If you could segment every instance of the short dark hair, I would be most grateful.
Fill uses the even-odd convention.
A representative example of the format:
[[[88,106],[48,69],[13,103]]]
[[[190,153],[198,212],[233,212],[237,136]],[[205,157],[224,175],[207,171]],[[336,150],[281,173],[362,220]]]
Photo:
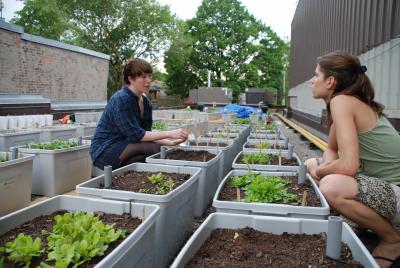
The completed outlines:
[[[151,66],[150,63],[145,60],[137,58],[131,58],[124,66],[123,71],[124,79],[125,83],[130,84],[128,77],[131,76],[133,79],[144,74],[152,74],[153,71]]]

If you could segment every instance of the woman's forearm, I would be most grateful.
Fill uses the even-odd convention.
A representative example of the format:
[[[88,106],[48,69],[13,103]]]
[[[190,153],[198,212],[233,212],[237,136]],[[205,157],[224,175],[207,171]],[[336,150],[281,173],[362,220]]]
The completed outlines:
[[[331,162],[338,159],[338,156],[337,152],[328,148],[328,149],[324,151],[323,156],[323,161],[326,162]]]

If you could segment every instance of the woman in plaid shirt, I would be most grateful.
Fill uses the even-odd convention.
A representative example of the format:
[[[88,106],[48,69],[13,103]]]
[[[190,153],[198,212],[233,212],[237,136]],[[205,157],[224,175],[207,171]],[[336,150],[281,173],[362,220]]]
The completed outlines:
[[[96,129],[91,145],[90,152],[94,165],[99,168],[104,169],[104,166],[111,165],[113,169],[135,162],[144,162],[145,158],[160,151],[160,145],[176,145],[185,141],[188,137],[188,133],[180,129],[168,131],[154,132],[151,131],[152,121],[152,109],[150,100],[143,94],[149,94],[150,84],[152,80],[152,67],[148,62],[142,59],[135,58],[128,61],[125,65],[123,70],[125,85],[112,96],[108,102]]]

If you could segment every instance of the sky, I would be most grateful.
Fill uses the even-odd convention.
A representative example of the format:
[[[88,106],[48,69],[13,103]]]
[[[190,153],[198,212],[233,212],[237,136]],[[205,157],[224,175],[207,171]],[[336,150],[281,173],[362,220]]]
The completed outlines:
[[[254,15],[258,19],[262,20],[266,25],[271,27],[281,38],[290,40],[291,28],[291,24],[298,0],[240,0],[250,13]],[[194,17],[198,7],[202,1],[200,0],[156,0],[161,4],[170,6],[170,10],[180,18],[185,20]],[[23,1],[19,0],[1,0],[3,3],[2,17],[8,22],[14,15],[15,12],[23,8]]]

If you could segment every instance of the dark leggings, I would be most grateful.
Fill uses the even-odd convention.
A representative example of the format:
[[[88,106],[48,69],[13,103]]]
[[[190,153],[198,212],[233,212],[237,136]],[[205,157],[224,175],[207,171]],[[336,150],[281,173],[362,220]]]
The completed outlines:
[[[142,142],[134,144],[130,143],[125,147],[125,148],[119,157],[119,158],[121,162],[121,167],[132,163],[139,162],[145,162],[145,158],[149,156],[157,153],[160,152],[160,145],[154,142]]]

